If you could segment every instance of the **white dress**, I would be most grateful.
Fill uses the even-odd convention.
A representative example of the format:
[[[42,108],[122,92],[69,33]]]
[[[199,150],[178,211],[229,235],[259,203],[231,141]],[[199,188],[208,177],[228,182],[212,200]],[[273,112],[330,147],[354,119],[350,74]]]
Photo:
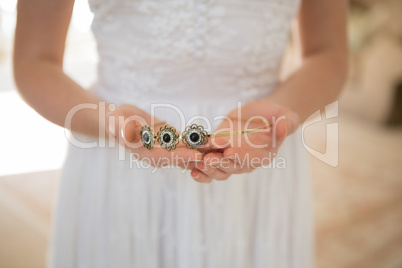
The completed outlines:
[[[269,168],[256,169],[253,173],[233,176],[226,181],[214,181],[208,185],[194,182],[189,173],[176,168],[151,169],[130,160],[129,155],[118,148],[97,148],[85,149],[70,145],[63,173],[50,253],[50,266],[57,268],[124,268],[128,267],[149,268],[163,267],[174,268],[245,268],[249,267],[280,268],[313,267],[313,248],[311,190],[308,162],[300,140],[302,135],[298,132],[286,139],[278,154],[278,161]],[[291,20],[297,12],[300,4],[298,0],[91,0],[90,5],[94,14],[93,31],[97,41],[99,57],[98,80],[91,90],[109,103],[130,103],[150,112],[151,104],[169,104],[178,107],[179,112],[168,106],[155,108],[156,116],[181,131],[197,115],[202,115],[213,123],[208,131],[213,131],[219,123],[213,117],[225,114],[241,103],[265,97],[277,86],[280,63],[288,37]],[[180,122],[180,112],[186,121]]]

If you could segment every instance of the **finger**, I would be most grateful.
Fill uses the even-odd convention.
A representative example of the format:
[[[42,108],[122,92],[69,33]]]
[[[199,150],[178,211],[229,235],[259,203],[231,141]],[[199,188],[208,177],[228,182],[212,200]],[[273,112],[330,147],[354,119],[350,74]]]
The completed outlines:
[[[243,106],[242,109],[235,109],[228,115],[231,116],[251,119],[265,118],[272,124],[270,125],[275,125],[275,122],[285,119],[287,125],[287,129],[284,133],[280,127],[279,129],[278,138],[283,136],[283,134],[289,135],[295,132],[299,126],[300,122],[299,115],[291,110],[282,106],[278,105],[274,103],[270,103],[269,107],[261,111],[259,105],[254,105],[254,103],[248,103]]]
[[[136,148],[138,148],[142,145],[139,143],[141,138],[140,137],[141,126],[138,122],[132,121],[131,122],[127,122],[122,124],[122,125],[119,123],[115,123],[113,127],[113,125],[109,126],[109,134],[113,136],[117,141],[120,144],[131,149]]]
[[[287,121],[284,116],[280,119],[276,120],[273,126],[273,139],[282,139],[286,137],[287,133]]]
[[[204,154],[204,155],[210,153],[210,152],[223,153],[225,149],[223,148],[217,148],[205,147],[203,148],[198,148],[197,150]]]
[[[183,148],[178,148],[172,151],[168,151],[164,149],[158,148],[154,148],[150,150],[141,147],[140,154],[141,156],[147,158],[154,159],[154,161],[162,161],[169,162],[173,165],[177,165],[179,163],[185,163],[193,161],[202,161],[203,157],[202,153],[196,150]]]
[[[210,150],[208,151],[219,149],[224,149],[230,147],[233,140],[233,136],[229,136],[229,135],[221,137],[211,136],[208,141],[205,145],[204,147],[205,149],[203,150]]]
[[[241,168],[246,169],[254,169],[259,167],[263,165],[268,165],[273,159],[276,155],[276,148],[272,148],[266,149],[261,149],[231,148],[227,149],[223,154],[224,156],[241,165]]]
[[[208,177],[217,180],[225,180],[229,178],[230,176],[230,174],[225,172],[218,168],[208,165],[206,165],[202,162],[197,162],[196,165],[197,169],[201,171],[200,177]]]
[[[134,106],[126,104],[122,104],[115,110],[111,112],[107,115],[108,125],[108,132],[112,135],[117,138],[120,136],[127,142],[136,142],[140,140],[139,134],[143,125],[149,125],[151,121],[154,124],[162,123],[162,121],[150,115],[144,111]]]
[[[297,115],[296,113],[294,118],[290,115],[284,116],[279,117],[273,124],[273,133],[275,134],[272,139],[282,140],[288,136],[296,131],[298,127],[298,120],[299,120]]]
[[[120,130],[121,137],[127,142],[130,143],[135,143],[140,141],[140,137],[141,125],[136,121],[131,121],[124,125],[123,125],[121,129]]]
[[[224,149],[237,146],[238,140],[246,137],[250,139],[257,136],[264,136],[268,137],[271,135],[271,131],[270,127],[264,128],[266,127],[261,126],[261,121],[258,127],[250,127],[250,125],[241,127],[236,130],[229,131],[226,129],[224,129],[214,132],[210,138],[205,146],[205,151],[212,150],[220,149]]]
[[[189,170],[195,168],[194,162],[189,162],[191,161],[186,162],[180,159],[171,158],[157,157],[152,157],[141,156],[137,157],[138,160],[147,162],[150,165],[156,167],[178,167],[182,169]]]
[[[196,168],[195,163],[196,162],[188,162],[186,163],[178,163],[178,165],[177,166],[182,169],[187,170],[191,170],[195,168]]]
[[[197,169],[193,169],[190,173],[194,180],[201,183],[209,183],[214,179],[212,178],[211,178],[202,173],[201,171]]]
[[[242,171],[241,167],[235,162],[230,159],[223,156],[223,153],[212,152],[205,155],[204,156],[203,160],[203,164],[210,167],[210,168],[215,169],[217,168],[221,170],[226,173],[233,174],[237,174],[245,172],[246,171]],[[210,175],[208,173],[204,172],[204,170],[201,170],[208,175]]]
[[[287,115],[287,135],[293,134],[298,128],[300,125],[300,118],[298,114],[293,112],[289,112]]]
[[[118,135],[118,131],[121,131],[122,124],[124,123],[124,125],[128,124],[129,122],[133,122],[135,119],[139,122],[146,122],[150,117],[151,116],[137,108],[130,105],[120,105],[117,109],[109,113],[108,114],[106,118],[107,118],[109,124],[109,128],[108,129],[111,134],[117,137]],[[133,117],[131,116],[135,116],[135,118],[136,119],[132,118],[127,120],[127,118]]]

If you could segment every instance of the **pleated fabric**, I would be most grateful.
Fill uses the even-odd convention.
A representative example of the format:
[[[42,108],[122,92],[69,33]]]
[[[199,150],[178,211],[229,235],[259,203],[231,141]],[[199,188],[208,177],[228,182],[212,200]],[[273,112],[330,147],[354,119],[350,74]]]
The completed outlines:
[[[304,149],[297,145],[300,137],[297,132],[285,142],[278,157],[286,155],[286,168],[262,168],[246,175],[234,175],[227,181],[214,181],[209,184],[201,184],[193,181],[188,171],[171,168],[157,169],[154,173],[150,169],[131,167],[129,161],[117,160],[118,149],[103,148],[85,149],[70,147],[69,156],[64,170],[54,231],[51,259],[52,267],[175,267],[179,268],[192,267],[204,268],[209,267],[313,267],[313,249],[311,195],[310,183]]]

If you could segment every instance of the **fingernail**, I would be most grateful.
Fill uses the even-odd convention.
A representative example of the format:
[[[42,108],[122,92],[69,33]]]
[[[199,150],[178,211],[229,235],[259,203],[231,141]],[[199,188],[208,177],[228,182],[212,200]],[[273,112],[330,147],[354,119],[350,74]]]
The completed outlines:
[[[109,127],[109,131],[110,135],[115,136],[115,127],[111,125]]]
[[[121,127],[120,134],[124,141],[127,141],[125,137],[125,135],[124,126],[122,129]]]

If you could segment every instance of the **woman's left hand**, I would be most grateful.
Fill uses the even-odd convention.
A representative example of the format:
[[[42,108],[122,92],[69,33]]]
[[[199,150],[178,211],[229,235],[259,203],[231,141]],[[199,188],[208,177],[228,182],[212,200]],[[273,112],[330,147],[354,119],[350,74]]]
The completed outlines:
[[[218,180],[225,180],[229,178],[231,174],[248,173],[261,166],[269,164],[275,156],[284,139],[289,135],[296,131],[299,125],[299,117],[295,112],[272,101],[268,98],[250,102],[241,107],[230,112],[214,133],[243,131],[241,130],[256,128],[266,126],[261,119],[266,119],[270,124],[268,128],[251,133],[239,134],[217,137],[212,136],[203,150],[205,154],[202,162],[195,163],[190,167],[192,176],[196,182],[211,182],[213,179]],[[247,122],[244,122],[249,119],[254,119]]]

